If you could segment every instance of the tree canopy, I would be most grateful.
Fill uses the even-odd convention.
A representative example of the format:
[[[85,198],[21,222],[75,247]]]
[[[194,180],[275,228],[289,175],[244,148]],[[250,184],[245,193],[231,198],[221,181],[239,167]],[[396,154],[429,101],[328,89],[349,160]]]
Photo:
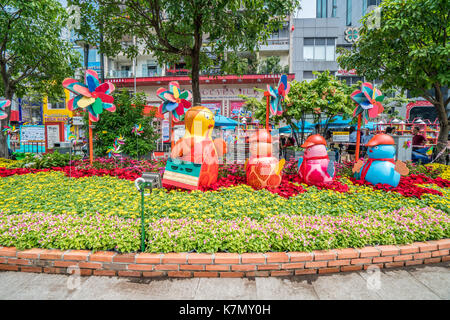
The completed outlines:
[[[450,100],[448,96],[448,88],[450,80],[450,44],[449,40],[450,28],[450,2],[446,0],[384,0],[379,7],[381,14],[376,14],[375,10],[363,17],[358,40],[351,51],[341,50],[338,62],[345,69],[356,69],[358,75],[363,76],[367,79],[378,79],[383,81],[383,88],[398,87],[404,91],[408,90],[412,96],[424,98],[434,105],[438,114],[441,129],[438,140],[436,151],[446,147],[449,130],[447,106]]]
[[[295,80],[290,83],[290,90],[283,104],[284,113],[279,116],[271,116],[271,122],[277,125],[282,122],[290,125],[296,138],[297,125],[300,121],[302,129],[308,115],[312,117],[315,124],[325,119],[325,126],[320,130],[323,135],[335,115],[342,115],[345,117],[350,117],[354,108],[354,104],[349,95],[355,90],[356,86],[349,86],[337,79],[327,71],[322,73],[314,72],[316,78],[310,82],[306,81],[299,82]],[[266,116],[266,98],[264,97],[260,100],[250,97],[242,96],[246,101],[245,106],[249,109],[254,111],[255,117],[263,124]],[[303,140],[303,134],[301,138],[296,140],[300,144]]]
[[[63,32],[67,22],[68,16],[67,12],[57,0],[42,0],[38,1],[16,0],[0,0],[0,94],[5,96],[10,100],[14,94],[21,96],[30,90],[51,95],[63,94],[61,83],[64,78],[73,75],[75,68],[79,66],[80,60],[79,54],[73,51],[73,45],[62,37]]]
[[[64,78],[72,76],[75,70],[80,64],[80,58],[78,53],[72,50],[73,46],[69,41],[63,39],[62,35],[67,22],[68,14],[57,0],[42,0],[38,1],[18,0],[0,0],[0,95],[10,100],[15,96],[22,97],[27,93],[34,92],[52,97],[61,97],[63,93],[63,88],[61,84]],[[0,156],[6,157],[6,139],[4,135],[0,135]],[[1,121],[8,121],[11,109],[7,107],[8,118]]]
[[[155,114],[145,115],[143,114],[146,103],[145,95],[142,93],[133,96],[126,90],[122,90],[113,94],[116,107],[116,112],[106,112],[102,114],[98,122],[95,123],[95,136],[94,151],[96,155],[101,156],[107,155],[107,151],[114,143],[116,137],[121,136],[125,138],[125,142],[120,148],[125,154],[135,158],[146,155],[156,149],[156,141],[158,137],[153,127],[152,122]],[[141,135],[136,135],[131,131],[135,125],[141,125],[142,131]],[[85,123],[88,124],[88,116],[86,112],[85,119]]]
[[[191,70],[193,98],[194,104],[201,103],[199,84],[199,74],[213,66],[226,70],[233,61],[232,57],[238,57],[237,52],[247,51],[254,52],[260,43],[264,43],[274,31],[279,30],[286,18],[299,4],[299,0],[158,0],[71,0],[70,4],[79,5],[84,19],[95,25],[102,24],[104,39],[99,48],[111,57],[123,51],[130,59],[140,53],[155,55],[161,65],[177,63],[181,61],[186,62],[186,68]],[[123,42],[127,39],[131,41],[134,36],[137,43],[130,41],[124,47]],[[84,35],[88,33],[87,29],[79,28]],[[96,38],[86,36],[86,40]]]

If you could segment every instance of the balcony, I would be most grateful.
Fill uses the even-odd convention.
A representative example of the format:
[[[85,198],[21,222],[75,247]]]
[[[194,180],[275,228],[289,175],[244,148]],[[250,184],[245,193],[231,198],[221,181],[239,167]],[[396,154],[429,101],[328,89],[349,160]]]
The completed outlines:
[[[273,38],[267,40],[267,44],[261,44],[259,50],[262,51],[289,51],[289,38]]]
[[[190,71],[191,70],[185,69],[167,69],[166,72],[167,75],[170,76],[188,75],[189,75]]]
[[[132,71],[128,70],[109,70],[108,74],[107,75],[108,78],[129,78],[134,77]]]
[[[134,75],[132,71],[116,70],[109,70],[108,75],[107,73],[107,78],[134,78]],[[162,76],[162,73],[160,72],[149,70],[138,70],[136,74],[136,78],[143,77],[158,77]]]

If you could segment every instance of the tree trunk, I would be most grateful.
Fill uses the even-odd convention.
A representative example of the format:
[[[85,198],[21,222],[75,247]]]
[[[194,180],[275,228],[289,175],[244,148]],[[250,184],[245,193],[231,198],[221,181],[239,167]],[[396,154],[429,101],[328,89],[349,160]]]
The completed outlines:
[[[436,157],[441,151],[447,147],[449,130],[449,123],[446,108],[443,104],[439,104],[434,106],[438,112],[438,117],[440,125],[440,130],[436,147],[433,154],[433,157]],[[440,163],[445,164],[446,156],[448,154],[448,150],[445,150],[442,155],[438,156],[440,157],[435,160],[436,163]]]
[[[201,27],[202,21],[201,16],[197,16],[195,20],[194,41],[194,46],[191,52],[191,60],[192,67],[191,74],[192,80],[193,106],[201,105],[200,84],[200,52],[202,45],[202,36]]]
[[[439,85],[435,84],[434,89],[435,87],[435,93],[436,103],[434,103],[434,108],[435,106],[437,112],[440,125],[440,130],[436,147],[433,153],[433,159],[444,149],[446,149],[447,145],[449,130],[449,124],[448,115],[446,109],[446,105],[444,101],[444,97],[442,93],[442,89]],[[438,156],[440,157],[435,160],[436,163],[440,163],[445,164],[446,156],[448,154],[448,150],[445,150],[442,155]]]
[[[9,155],[7,143],[7,135],[1,134],[0,135],[0,158],[9,158]],[[0,121],[1,128],[2,128],[8,124],[11,112],[11,107],[13,106],[8,106],[10,107],[5,108],[5,111],[8,116],[4,119]],[[5,98],[12,101],[12,98],[14,94],[12,90],[6,86],[5,91]]]
[[[192,85],[193,101],[192,105],[194,106],[201,105],[200,85],[199,81],[200,83],[199,77],[200,79],[199,70],[199,54],[193,54],[192,57],[192,69],[191,73],[192,81]]]

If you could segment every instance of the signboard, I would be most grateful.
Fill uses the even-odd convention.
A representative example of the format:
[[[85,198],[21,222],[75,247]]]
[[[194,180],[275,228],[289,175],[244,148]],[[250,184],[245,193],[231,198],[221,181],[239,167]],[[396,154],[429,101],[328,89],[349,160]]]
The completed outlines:
[[[163,120],[162,123],[162,138],[163,142],[168,142],[170,138],[170,132],[169,121],[167,120]]]
[[[45,142],[45,126],[41,125],[33,125],[31,126],[21,126],[20,131],[20,138],[22,143],[27,142]]]
[[[78,116],[74,116],[73,118],[72,116],[73,125],[82,125],[84,124],[83,117]]]
[[[333,132],[333,142],[349,142],[349,138],[350,134],[349,132]]]
[[[352,76],[357,75],[356,69],[347,70],[341,69],[340,68],[337,72],[337,75],[342,76]]]
[[[60,138],[59,125],[47,125],[47,145],[50,149],[54,148],[54,144],[60,142]]]
[[[235,111],[235,110],[239,111],[243,108],[241,107],[246,103],[243,101],[231,101],[231,112]]]
[[[201,105],[211,110],[214,115],[218,114],[222,114],[221,113],[222,102],[205,102]]]
[[[66,115],[48,115],[44,114],[44,122],[66,122],[68,120],[68,116]]]
[[[173,141],[176,142],[185,135],[185,126],[184,124],[182,125],[175,125],[174,128],[174,134]]]
[[[358,40],[359,36],[359,28],[355,27],[347,27],[344,32],[344,38],[347,42],[351,43],[355,43]]]

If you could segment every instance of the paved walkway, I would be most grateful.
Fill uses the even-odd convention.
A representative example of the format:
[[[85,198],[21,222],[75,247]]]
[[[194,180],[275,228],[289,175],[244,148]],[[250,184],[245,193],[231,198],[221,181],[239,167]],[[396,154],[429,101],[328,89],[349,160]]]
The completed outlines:
[[[39,274],[14,272],[0,272],[0,300],[12,299],[77,300],[118,299],[122,300],[145,299],[184,300],[269,300],[321,300],[336,299],[355,300],[359,299],[378,300],[410,299],[415,300],[450,300],[450,263],[443,264],[384,270],[377,269],[365,271],[340,274],[313,276],[300,276],[285,278],[260,278],[248,279],[224,278],[160,279],[140,279],[109,277],[80,277],[65,275]]]

